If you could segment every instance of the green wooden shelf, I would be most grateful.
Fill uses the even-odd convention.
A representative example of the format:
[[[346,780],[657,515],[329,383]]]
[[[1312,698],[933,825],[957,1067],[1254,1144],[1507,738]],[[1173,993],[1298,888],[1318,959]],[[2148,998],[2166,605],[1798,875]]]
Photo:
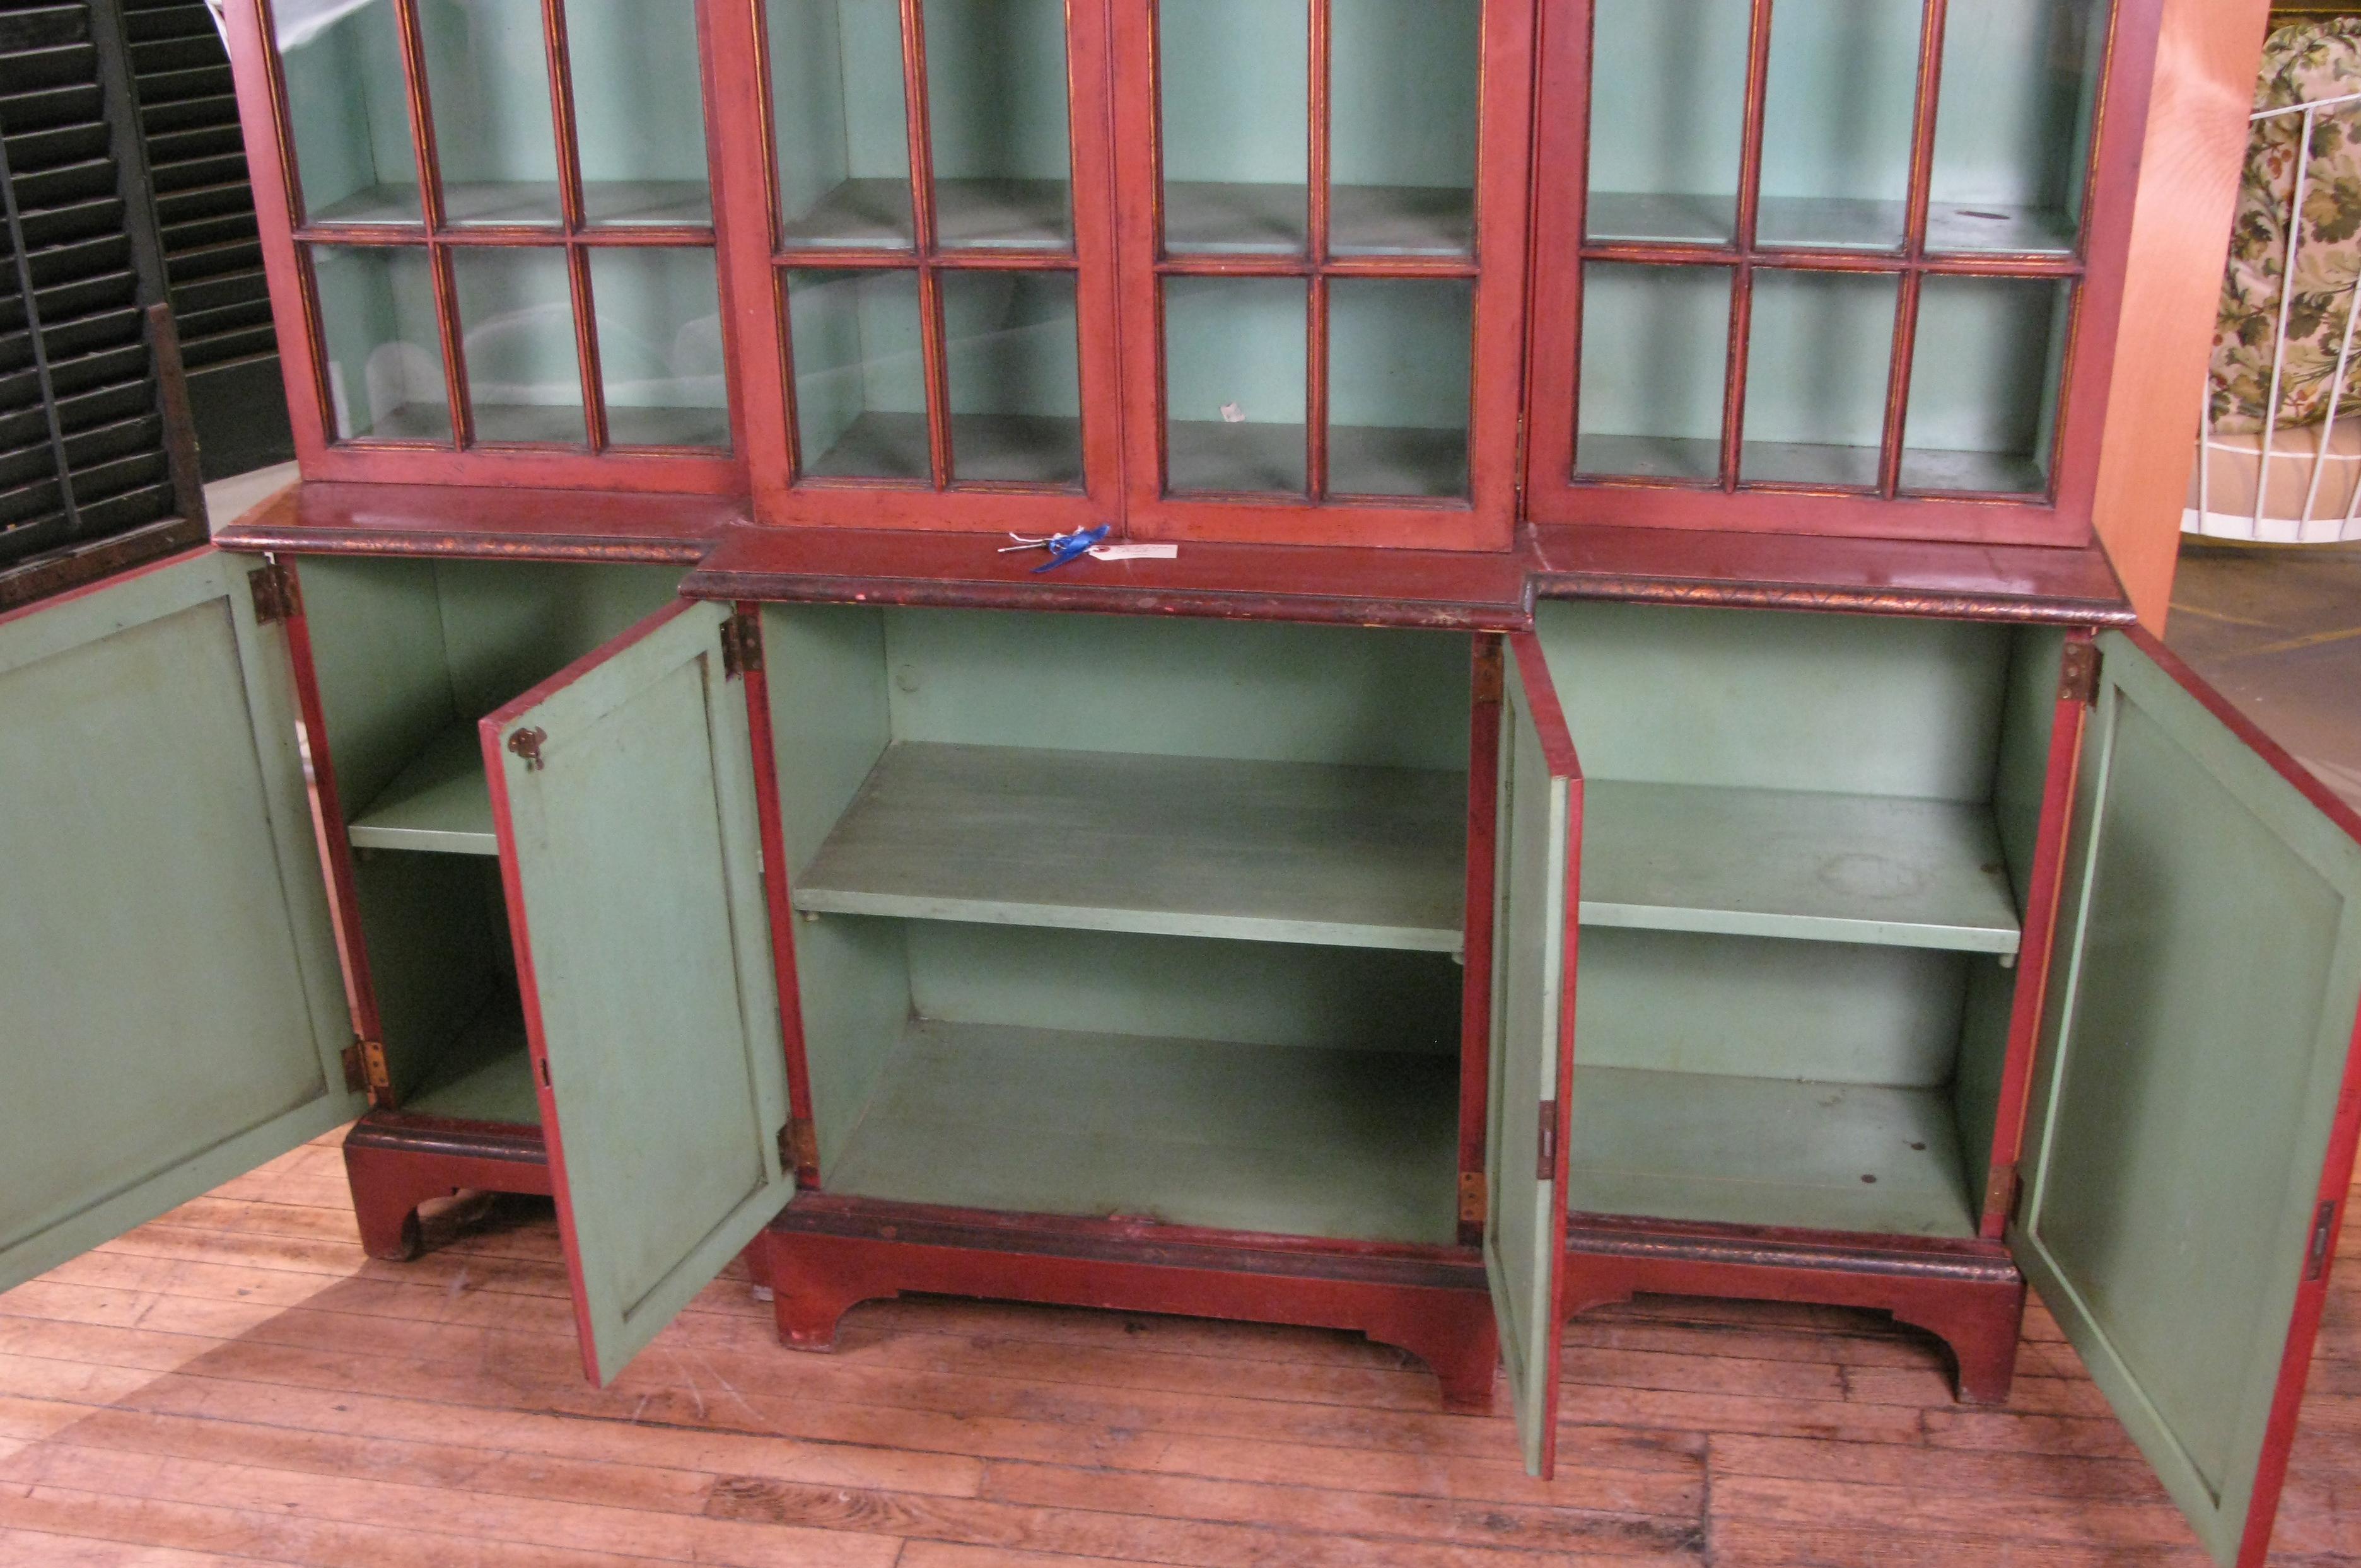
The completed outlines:
[[[1163,217],[1167,248],[1177,254],[1301,255],[1308,249],[1308,203],[1306,188],[1300,184],[1172,181],[1166,184]],[[1330,190],[1331,249],[1338,255],[1458,258],[1473,251],[1474,192],[1464,187],[1337,184]]]
[[[1041,1213],[1142,1217],[1179,1224],[1280,1234],[1449,1245],[1456,1234],[1456,1058],[913,1020],[855,1133],[823,1175],[829,1190],[889,1200]]]
[[[1063,250],[1071,244],[1070,186],[1063,180],[939,179],[935,185],[938,243],[948,248]],[[906,249],[914,243],[912,192],[906,179],[857,178],[840,181],[783,227],[784,243],[800,248]]]
[[[953,414],[950,419],[953,470],[960,480],[1075,486],[1082,480],[1081,421],[1072,418],[1015,414]],[[926,414],[867,410],[851,420],[825,450],[807,456],[804,471],[818,477],[875,477],[924,479],[929,472],[929,436]]]
[[[425,1076],[402,1100],[400,1109],[406,1113],[519,1125],[540,1125],[540,1113],[520,1003],[513,995],[489,1004],[454,1039],[435,1052]]]
[[[1886,252],[1902,248],[1906,210],[1901,202],[1834,197],[1783,197],[1765,194],[1759,204],[1757,243],[1767,247]],[[1592,193],[1587,203],[1587,233],[1593,243],[1730,245],[1734,236],[1735,200],[1730,196],[1600,191]],[[1938,202],[1928,209],[1927,249],[1941,253],[1995,253],[2053,256],[2072,255],[2079,230],[2072,215],[2058,208]]]
[[[1587,925],[1899,946],[2008,955],[2019,949],[2021,928],[1990,807],[1883,796],[1590,780],[1585,786],[1581,920]]]
[[[1466,776],[1453,772],[928,743],[898,743],[889,748],[796,885],[795,905],[806,911],[1444,952],[1462,946]]]
[[[1900,1235],[1964,1237],[1977,1233],[1954,1114],[1946,1091],[1578,1065],[1574,1077],[1568,1202],[1576,1212],[1691,1222],[1810,1228]]]
[[[359,848],[495,856],[499,851],[476,723],[468,722],[448,728],[419,753],[348,828],[349,842]]]

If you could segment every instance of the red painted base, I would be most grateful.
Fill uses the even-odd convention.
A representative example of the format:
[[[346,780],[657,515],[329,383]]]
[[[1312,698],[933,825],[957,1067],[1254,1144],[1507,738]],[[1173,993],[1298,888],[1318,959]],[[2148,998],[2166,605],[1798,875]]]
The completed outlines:
[[[1445,1410],[1490,1414],[1499,1354],[1498,1332],[1481,1260],[1473,1250],[1373,1245],[1203,1231],[1121,1220],[1086,1220],[937,1208],[804,1193],[772,1223],[752,1250],[756,1277],[771,1286],[781,1341],[796,1350],[831,1351],[839,1321],[851,1305],[911,1291],[1353,1330],[1417,1356],[1437,1374]]]
[[[408,1118],[390,1113],[370,1113],[355,1124],[344,1142],[343,1152],[362,1244],[371,1257],[406,1262],[420,1252],[419,1206],[461,1190],[546,1195],[553,1191],[545,1146],[538,1127]]]
[[[1645,1293],[1780,1300],[1880,1310],[1945,1340],[1955,1358],[1957,1397],[1971,1404],[2005,1404],[2012,1383],[2026,1297],[2025,1280],[2002,1243],[1975,1240],[1868,1239],[1838,1234],[1724,1226],[1667,1224],[1595,1215],[1576,1215],[1570,1225],[1564,1299],[1566,1317]]]

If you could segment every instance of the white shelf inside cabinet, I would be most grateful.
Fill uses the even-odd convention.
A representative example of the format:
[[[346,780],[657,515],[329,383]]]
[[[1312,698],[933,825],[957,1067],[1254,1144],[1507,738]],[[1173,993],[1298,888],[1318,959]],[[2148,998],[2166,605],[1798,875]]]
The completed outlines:
[[[2020,948],[2021,926],[1991,809],[1987,806],[1883,796],[1591,780],[1585,783],[1581,918],[1585,925],[1812,939],[2011,955]]]
[[[804,911],[1443,952],[1461,947],[1466,777],[1456,772],[912,742],[890,746],[795,887],[794,905]]]
[[[348,828],[348,839],[355,847],[492,856],[499,850],[477,725],[471,721],[450,727],[421,751]]]

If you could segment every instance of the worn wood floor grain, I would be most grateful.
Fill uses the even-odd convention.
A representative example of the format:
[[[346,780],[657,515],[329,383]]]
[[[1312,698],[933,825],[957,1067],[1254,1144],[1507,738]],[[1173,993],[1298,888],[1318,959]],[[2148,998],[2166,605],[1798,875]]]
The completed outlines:
[[[856,1310],[833,1358],[783,1352],[741,1274],[719,1281],[608,1391],[588,1388],[578,1370],[554,1221],[546,1204],[519,1200],[437,1220],[437,1249],[410,1266],[369,1262],[358,1250],[334,1138],[309,1146],[0,1299],[0,1563],[61,1568],[220,1568],[234,1563],[514,1568],[682,1563],[765,1568],[1040,1568],[1085,1561],[1285,1568],[1510,1568],[1514,1564],[2197,1566],[2203,1557],[2045,1313],[2029,1322],[2012,1409],[1990,1413],[1952,1404],[1935,1343],[1870,1313],[1670,1299],[1579,1319],[1568,1332],[1561,1475],[1544,1485],[1521,1474],[1508,1421],[1440,1415],[1431,1377],[1396,1353],[1340,1333],[945,1300],[880,1303]],[[2361,1563],[2361,1234],[2360,1230],[2349,1233],[2275,1562]]]

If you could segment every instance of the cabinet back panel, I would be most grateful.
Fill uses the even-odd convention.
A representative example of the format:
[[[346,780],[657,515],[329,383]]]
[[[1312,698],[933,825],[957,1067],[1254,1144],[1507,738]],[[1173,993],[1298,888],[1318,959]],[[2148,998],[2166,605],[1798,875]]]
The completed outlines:
[[[388,0],[328,12],[276,0],[271,7],[283,61],[289,117],[306,211],[315,217],[358,193],[380,185],[405,188],[406,208],[382,215],[418,222],[417,183],[394,4]]]
[[[1162,168],[1167,181],[1301,184],[1306,180],[1309,85],[1307,6],[1301,0],[1162,0],[1156,6],[1162,111]]]
[[[903,922],[857,916],[839,916],[796,923],[796,1000],[789,1004],[798,1007],[822,1172],[830,1169],[869,1106],[912,1013],[912,992]]]
[[[680,574],[676,567],[454,561],[438,564],[436,577],[453,696],[463,718],[476,718],[496,708],[665,606],[676,594]]]
[[[2051,748],[2064,640],[2062,631],[2027,627],[2014,634],[1993,796],[1994,819],[2020,912],[2027,906],[2034,858],[2037,852]]]
[[[390,1075],[398,1096],[406,1097],[431,1070],[432,1060],[492,1001],[515,988],[513,959],[496,860],[488,857],[395,851],[363,851],[355,858],[356,888]]]
[[[884,612],[859,607],[773,605],[761,612],[781,816],[788,865],[798,872],[807,867],[890,741]]]
[[[1701,0],[1676,7],[1651,0],[1596,0],[1588,182],[1593,192],[1678,193],[1731,199],[1740,181],[1751,6],[1746,0]]]
[[[427,743],[459,719],[445,663],[434,562],[377,561],[324,557],[301,561],[298,568],[306,614],[312,629],[313,662],[341,803],[348,817],[359,815]]]
[[[1991,798],[2008,654],[2007,630],[1965,622],[1586,603],[1543,604],[1536,623],[1587,775],[1609,779],[1885,795],[1973,803]]]
[[[945,1021],[1134,1036],[1174,1036],[1273,1046],[1448,1055],[1456,1049],[1463,970],[1446,955],[913,920],[908,927],[911,995],[917,1016]]]
[[[960,611],[887,611],[886,643],[894,740],[1399,767],[1466,768],[1469,707],[1469,648],[1463,635],[1189,620]]]
[[[937,179],[992,178],[1063,181],[1070,179],[1065,7],[1061,0],[924,0],[930,128]]]
[[[1481,26],[1479,0],[1331,0],[1331,178],[1334,184],[1472,189],[1476,161]]]
[[[2005,1069],[2014,1000],[2022,969],[2003,969],[1997,962],[1984,959],[1967,962],[1968,984],[1958,1064],[1950,1095],[1970,1192],[1981,1199],[1988,1187],[2003,1075]]]
[[[1581,979],[1577,992],[1576,1048],[1579,1061],[1598,1066],[1915,1088],[1934,1088],[1950,1081],[1959,1045],[1967,967],[1993,960],[1940,951],[1811,941],[1586,927],[1582,932]]]
[[[542,9],[535,0],[421,0],[417,10],[432,102],[438,160],[445,184],[499,181],[525,182],[539,188],[539,200],[517,215],[531,221],[555,222],[557,168]]]

